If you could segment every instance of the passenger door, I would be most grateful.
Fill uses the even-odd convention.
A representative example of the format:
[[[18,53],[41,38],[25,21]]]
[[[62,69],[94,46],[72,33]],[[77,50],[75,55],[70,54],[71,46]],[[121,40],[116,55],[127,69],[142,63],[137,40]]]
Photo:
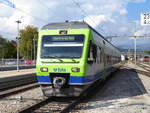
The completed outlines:
[[[88,53],[88,59],[87,60],[88,68],[87,73],[88,71],[88,75],[94,75],[96,70],[96,69],[95,65],[96,67],[95,63],[96,65],[97,51],[96,46],[90,41]]]

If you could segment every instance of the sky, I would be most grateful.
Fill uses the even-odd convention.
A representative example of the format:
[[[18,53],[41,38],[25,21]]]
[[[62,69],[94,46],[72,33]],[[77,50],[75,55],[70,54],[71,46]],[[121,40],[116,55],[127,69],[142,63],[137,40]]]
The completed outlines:
[[[72,21],[85,21],[98,31],[100,33],[105,36],[121,36],[136,35],[141,36],[146,35],[150,35],[150,27],[148,26],[141,26],[140,23],[140,14],[144,12],[149,12],[150,14],[150,0],[29,0],[31,1],[23,0],[0,0],[0,35],[10,40],[15,40],[15,37],[17,37],[17,24],[15,21],[19,19],[22,23],[20,25],[20,29],[24,28],[28,25],[32,25],[39,28],[39,29],[44,25],[54,22],[62,22],[67,20]],[[113,39],[112,42],[115,45],[120,47],[133,46],[133,40],[131,39],[127,39],[119,38],[117,39]],[[148,45],[149,45],[150,40],[144,39],[143,40],[139,39],[138,40],[139,44]]]

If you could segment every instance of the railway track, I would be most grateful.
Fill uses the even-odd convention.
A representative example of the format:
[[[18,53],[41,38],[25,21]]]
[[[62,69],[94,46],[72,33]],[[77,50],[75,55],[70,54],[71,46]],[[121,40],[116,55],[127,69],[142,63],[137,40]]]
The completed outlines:
[[[79,97],[73,97],[67,98],[69,97],[63,98],[61,97],[57,98],[59,97],[54,97],[46,98],[39,102],[31,106],[29,106],[19,111],[19,113],[54,113],[52,112],[58,113],[56,112],[61,113],[66,113],[70,111],[75,110],[75,107],[80,103],[85,100],[87,100],[94,96],[94,95],[101,90],[104,85],[112,75],[116,72],[112,73],[107,79],[107,80],[102,80],[102,79],[96,82],[91,86],[85,90],[85,91],[81,93]],[[96,89],[98,90],[95,90]]]
[[[37,82],[36,78],[35,73],[31,73],[33,74],[27,74],[15,76],[9,77],[0,78],[0,90],[7,90],[8,89],[17,87],[23,85],[21,86],[25,85],[35,83]]]
[[[149,68],[150,68],[150,67],[147,66],[147,68],[146,67],[145,65],[140,64],[142,63],[137,63],[137,65],[145,70],[147,71],[145,71],[137,69],[133,69],[133,71],[136,71],[134,72],[139,73],[146,76],[150,77],[150,69],[147,69]],[[130,67],[124,66],[125,67],[129,68]]]
[[[83,99],[83,95],[81,96],[80,96],[77,98],[70,98],[66,97],[66,98],[61,97],[63,98],[53,97],[47,98],[39,102],[34,105],[28,107],[18,112],[21,113],[55,113],[53,112],[64,113],[69,112],[71,110]]]
[[[137,65],[145,69],[145,70],[150,72],[150,66],[144,65],[146,64],[138,63],[137,64]]]
[[[79,103],[78,102],[78,98],[77,100],[74,98],[60,98],[53,97],[45,99],[34,105],[30,107],[28,107],[20,111],[19,113],[51,113],[55,112],[64,113],[68,112],[69,110],[75,106],[75,104]]]
[[[137,65],[147,71],[144,71],[136,69],[135,71],[146,76],[150,77],[150,67],[141,63],[137,63]]]
[[[72,98],[74,97],[70,98],[59,98],[53,97],[45,99],[42,101],[30,107],[28,107],[20,111],[19,113],[55,113],[53,112],[57,113],[55,112],[61,113],[65,113],[70,111],[73,110],[74,107],[76,106],[83,100],[84,96],[82,96],[84,95],[80,96],[77,98]]]
[[[27,84],[22,86],[18,86],[14,88],[9,88],[11,89],[4,90],[0,92],[0,99],[11,95],[15,95],[15,94],[23,92],[28,90],[32,90],[31,89],[39,87],[40,86],[36,83],[31,83],[33,84]]]
[[[134,69],[134,71],[143,75],[150,77],[150,72],[142,71],[143,70]]]
[[[9,77],[0,78],[0,98],[3,98],[7,96],[13,95],[17,93],[23,92],[27,90],[33,89],[34,88],[39,87],[39,86],[36,81],[36,78],[34,73],[30,73],[32,74],[27,74],[15,76]]]

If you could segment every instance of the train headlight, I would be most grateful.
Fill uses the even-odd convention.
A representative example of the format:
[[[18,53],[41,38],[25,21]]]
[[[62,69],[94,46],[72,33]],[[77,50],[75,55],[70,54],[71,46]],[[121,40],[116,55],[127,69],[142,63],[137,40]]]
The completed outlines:
[[[48,68],[45,67],[41,67],[43,68],[40,68],[41,72],[48,72]]]
[[[71,69],[73,73],[74,72],[80,72],[80,68],[75,67]]]

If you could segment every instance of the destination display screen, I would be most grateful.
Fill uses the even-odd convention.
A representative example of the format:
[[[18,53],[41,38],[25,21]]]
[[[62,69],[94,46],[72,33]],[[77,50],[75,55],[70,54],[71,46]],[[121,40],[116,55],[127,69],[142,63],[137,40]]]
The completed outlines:
[[[42,39],[41,56],[41,58],[80,58],[82,55],[82,53],[84,45],[84,37],[85,39],[84,35],[46,35],[48,36],[43,36]]]
[[[42,38],[42,42],[46,43],[59,42],[80,42],[81,43],[82,42],[83,44],[84,39],[84,35],[50,35],[46,36],[43,36]]]
[[[73,36],[64,36],[60,37],[56,36],[58,37],[55,36],[53,38],[52,36],[52,41],[75,41],[75,37]]]

